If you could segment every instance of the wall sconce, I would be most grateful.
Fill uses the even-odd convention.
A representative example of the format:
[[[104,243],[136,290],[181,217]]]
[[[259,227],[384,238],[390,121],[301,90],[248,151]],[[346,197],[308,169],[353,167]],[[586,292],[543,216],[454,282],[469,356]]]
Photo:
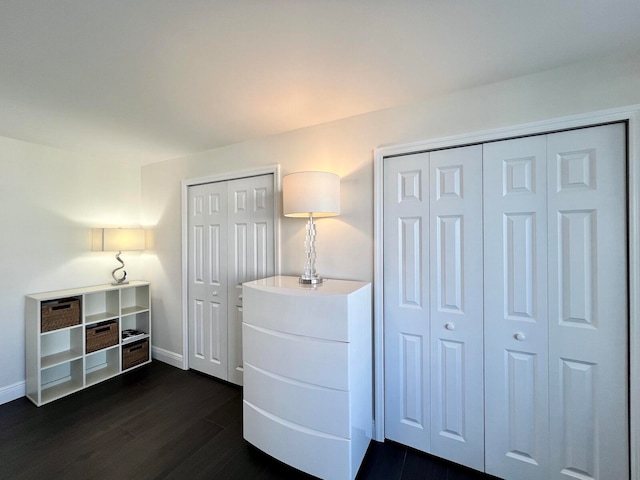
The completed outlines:
[[[340,215],[340,177],[333,173],[313,171],[290,173],[283,177],[283,212],[285,217],[308,217],[308,222],[306,227],[305,250],[306,257],[304,271],[299,280],[301,284],[321,284],[323,280],[316,272],[315,262],[316,258],[315,244],[316,236],[316,230],[313,218],[335,216]]]
[[[125,265],[120,256],[123,251],[140,251],[145,249],[145,233],[144,229],[138,228],[94,228],[92,231],[92,251],[117,251],[115,258],[122,265],[112,271],[112,276],[114,280],[113,285],[120,285],[127,284],[126,277],[127,273],[124,269]],[[116,273],[118,270],[122,270],[122,275],[117,277]]]

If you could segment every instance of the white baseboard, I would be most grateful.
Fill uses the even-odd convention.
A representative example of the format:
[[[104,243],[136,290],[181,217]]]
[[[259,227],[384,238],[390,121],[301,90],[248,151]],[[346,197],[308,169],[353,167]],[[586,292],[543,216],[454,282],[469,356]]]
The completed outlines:
[[[183,356],[174,352],[169,351],[152,345],[152,358],[159,361],[163,362],[178,368],[183,369]]]
[[[0,405],[17,399],[26,396],[26,385],[25,380],[5,387],[0,387]]]

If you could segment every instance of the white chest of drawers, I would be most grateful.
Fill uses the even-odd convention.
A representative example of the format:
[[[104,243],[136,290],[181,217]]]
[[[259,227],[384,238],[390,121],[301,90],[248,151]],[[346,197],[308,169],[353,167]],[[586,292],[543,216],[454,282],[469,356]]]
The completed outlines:
[[[243,287],[244,425],[243,438],[268,454],[298,469],[324,479],[354,479],[370,441],[372,433],[372,351],[371,284],[360,282],[329,280],[317,287],[300,286],[297,277],[278,276],[246,283]]]

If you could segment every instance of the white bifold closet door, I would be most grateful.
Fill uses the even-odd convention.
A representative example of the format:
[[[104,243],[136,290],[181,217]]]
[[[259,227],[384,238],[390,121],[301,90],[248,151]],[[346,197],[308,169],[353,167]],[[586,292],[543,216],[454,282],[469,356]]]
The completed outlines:
[[[384,201],[385,437],[506,479],[627,479],[629,474],[628,338],[625,125],[615,124],[392,158],[385,162]]]
[[[188,297],[189,367],[240,385],[242,384],[242,282],[274,275],[274,213],[273,175],[251,177],[192,186],[188,190]]]
[[[628,418],[627,266],[625,126],[617,124],[492,143],[484,145],[485,317],[486,472],[506,479],[627,479],[629,474]]]
[[[385,265],[385,319],[394,319],[385,321],[385,431],[388,438],[480,470],[484,470],[483,426],[482,303],[482,256],[476,253],[482,250],[482,185],[477,180],[481,175],[481,146],[474,146],[429,153],[410,155],[390,163],[385,175],[384,205]]]

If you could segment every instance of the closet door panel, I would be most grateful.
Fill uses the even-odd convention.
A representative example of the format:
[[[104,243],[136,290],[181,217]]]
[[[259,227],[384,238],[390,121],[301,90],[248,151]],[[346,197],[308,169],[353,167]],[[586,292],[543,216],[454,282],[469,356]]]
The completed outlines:
[[[227,238],[225,234],[227,219],[227,189],[225,183],[216,183],[189,187],[188,194],[188,267],[189,367],[217,377],[227,380],[227,317],[228,307],[227,288]]]
[[[485,364],[486,414],[486,471],[501,478],[546,479],[549,461],[548,438],[548,352],[547,275],[546,140],[544,135],[485,144],[483,169],[484,199]]]
[[[431,297],[430,303],[431,439],[431,453],[478,470],[484,470],[483,366],[480,360],[483,354],[482,215],[482,146],[472,146],[434,152],[430,153],[430,208],[429,213],[430,275]]]
[[[551,448],[555,454],[552,458],[551,473],[553,478],[606,478],[627,479],[629,471],[628,446],[628,386],[626,198],[626,136],[624,124],[615,124],[548,135],[549,230],[550,402]]]
[[[385,385],[385,437],[423,451],[430,451],[430,377],[428,367],[429,363],[429,241],[428,237],[429,217],[429,154],[416,154],[389,159],[385,162],[384,199],[384,259]]]
[[[274,248],[274,227],[273,212],[274,206],[273,179],[271,175],[257,176],[228,181],[229,223],[228,235],[231,248],[228,275],[230,288],[228,301],[232,311],[228,317],[229,353],[228,380],[236,384],[243,385],[242,336],[242,283],[274,275],[275,271]]]

